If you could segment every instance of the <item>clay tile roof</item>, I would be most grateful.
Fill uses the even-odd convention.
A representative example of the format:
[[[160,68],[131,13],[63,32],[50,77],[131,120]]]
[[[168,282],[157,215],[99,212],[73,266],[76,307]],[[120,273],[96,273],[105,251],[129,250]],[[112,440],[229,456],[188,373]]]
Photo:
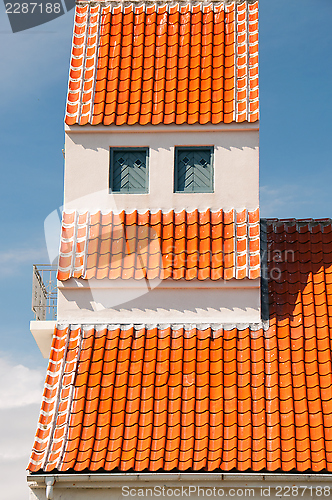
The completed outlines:
[[[255,122],[259,118],[258,71],[258,1],[246,1],[199,3],[181,2],[174,4],[168,2],[156,4],[144,3],[140,5],[109,2],[79,2],[76,7],[66,114],[65,120],[67,125],[79,124],[108,125],[208,123]]]
[[[269,293],[269,325],[158,325],[58,326],[55,332],[37,434],[29,466],[30,471],[74,470],[137,471],[178,470],[299,471],[332,471],[332,357],[331,353],[332,303],[332,221],[285,221],[271,220],[263,224],[262,241],[265,245],[265,256]]]
[[[168,278],[189,280],[194,279],[204,280],[258,278],[260,274],[259,216],[259,210],[251,211],[246,210],[225,212],[221,210],[213,212],[208,209],[203,212],[172,211],[165,213],[161,211],[154,213],[148,211],[141,214],[136,211],[129,213],[88,213],[64,212],[63,218],[58,276],[58,280],[66,280],[71,277],[88,279],[92,278],[103,279],[129,278],[140,279]]]

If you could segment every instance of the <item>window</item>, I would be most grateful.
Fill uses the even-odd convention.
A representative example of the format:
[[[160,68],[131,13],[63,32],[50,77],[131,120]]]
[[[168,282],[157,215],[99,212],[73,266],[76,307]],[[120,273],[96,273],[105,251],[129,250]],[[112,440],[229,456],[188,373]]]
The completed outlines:
[[[127,193],[148,193],[148,148],[111,148],[110,155],[111,164],[110,167],[110,188],[112,192]]]
[[[185,192],[198,193],[213,192],[213,147],[177,147],[175,150],[175,167],[174,192]]]

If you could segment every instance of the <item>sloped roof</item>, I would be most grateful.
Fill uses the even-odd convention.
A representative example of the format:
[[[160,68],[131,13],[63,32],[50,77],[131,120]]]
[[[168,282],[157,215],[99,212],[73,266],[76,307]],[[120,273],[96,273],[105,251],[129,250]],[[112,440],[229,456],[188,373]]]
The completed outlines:
[[[161,2],[157,4],[117,2],[79,2],[76,7],[66,115],[66,125],[81,124],[108,125],[208,123],[257,122],[259,113],[258,92],[258,1],[228,2]]]
[[[263,253],[268,267],[263,266],[263,279],[269,282],[269,325],[121,325],[58,326],[55,333],[36,438],[29,466],[30,471],[133,470],[235,470],[332,471],[332,221],[273,221],[266,221],[267,243]],[[262,234],[265,242],[265,223]]]
[[[124,279],[164,279],[168,278],[192,280],[246,278],[254,279],[260,276],[259,210],[251,211],[212,211],[208,210],[204,211],[159,212],[153,213],[148,210],[144,213],[132,212],[111,213],[103,214],[99,211],[93,214],[88,213],[64,212],[63,218],[58,276],[58,280],[65,280],[71,277],[89,279],[93,278]]]

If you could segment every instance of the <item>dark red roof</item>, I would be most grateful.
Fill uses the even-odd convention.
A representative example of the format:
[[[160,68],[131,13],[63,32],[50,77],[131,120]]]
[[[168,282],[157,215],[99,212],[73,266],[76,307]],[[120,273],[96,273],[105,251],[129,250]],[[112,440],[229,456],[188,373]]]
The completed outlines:
[[[267,221],[267,246],[264,242],[265,229],[263,224],[263,260],[267,258],[267,270],[262,266],[263,303],[266,279],[269,290],[263,314],[267,314],[268,323],[257,325],[112,325],[58,326],[55,333],[36,438],[29,466],[30,471],[133,470],[235,470],[332,471],[332,221]]]

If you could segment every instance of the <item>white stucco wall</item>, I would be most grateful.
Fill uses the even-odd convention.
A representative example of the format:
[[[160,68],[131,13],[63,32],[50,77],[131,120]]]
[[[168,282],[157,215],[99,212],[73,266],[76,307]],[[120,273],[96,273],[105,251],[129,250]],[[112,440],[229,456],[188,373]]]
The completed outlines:
[[[56,321],[52,320],[48,320],[42,321],[38,320],[30,321],[30,330],[37,344],[40,351],[45,359],[48,359],[49,357],[53,336],[55,329],[56,325]]]
[[[65,190],[64,203],[66,209],[87,210],[147,210],[180,210],[207,209],[256,209],[259,204],[259,138],[257,124],[221,124],[217,125],[142,126],[102,127],[84,126],[66,127],[65,160]],[[173,193],[174,171],[174,146],[214,146],[214,193],[194,194],[190,193]],[[149,147],[149,194],[109,194],[109,179],[110,147],[119,147],[140,146]]]
[[[64,205],[65,209],[97,211],[123,210],[156,211],[207,209],[218,210],[241,209],[255,210],[259,205],[259,137],[258,124],[239,124],[159,126],[106,127],[102,126],[66,127],[65,164],[65,190]],[[260,280],[232,280],[228,282],[169,280],[152,287],[143,281],[113,280],[70,280],[59,284],[58,305],[58,321],[74,323],[92,322],[125,323],[255,323],[260,321]],[[192,146],[214,146],[214,193],[174,193],[174,146]],[[129,194],[109,193],[110,147],[144,146],[149,148],[149,194]]]
[[[78,280],[72,279],[59,284],[57,321],[67,323],[101,322],[114,323],[214,323],[256,323],[260,321],[260,280],[203,281],[165,280],[156,284],[159,286],[153,287],[153,282],[147,283],[143,280]]]

